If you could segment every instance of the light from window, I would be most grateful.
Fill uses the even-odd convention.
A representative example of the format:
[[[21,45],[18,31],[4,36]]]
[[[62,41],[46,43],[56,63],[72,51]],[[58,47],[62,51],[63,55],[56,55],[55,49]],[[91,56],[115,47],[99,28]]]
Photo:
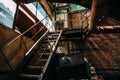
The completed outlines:
[[[18,5],[14,4],[16,3],[11,0],[0,0],[0,23],[7,26],[11,28],[13,27],[14,15],[15,15],[16,7]]]

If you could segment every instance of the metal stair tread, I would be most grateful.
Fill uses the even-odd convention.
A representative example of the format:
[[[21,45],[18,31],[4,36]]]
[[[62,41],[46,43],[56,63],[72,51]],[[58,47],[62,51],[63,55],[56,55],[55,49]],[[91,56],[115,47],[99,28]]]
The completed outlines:
[[[53,34],[58,33],[59,35],[60,31],[55,31],[57,32],[50,32],[47,34]]]
[[[47,61],[47,59],[40,59],[40,61]]]
[[[46,39],[42,42],[44,43],[51,42],[55,42],[57,40],[48,40]]]
[[[18,77],[22,77],[29,78],[39,78],[40,75],[28,74],[17,74]]]
[[[35,66],[27,65],[29,66],[25,66],[28,68],[34,70],[41,70],[45,67],[43,66]]]

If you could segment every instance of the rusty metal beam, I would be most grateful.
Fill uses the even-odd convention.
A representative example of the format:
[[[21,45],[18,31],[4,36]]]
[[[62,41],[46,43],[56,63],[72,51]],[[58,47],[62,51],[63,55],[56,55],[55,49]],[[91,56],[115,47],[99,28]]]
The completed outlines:
[[[90,26],[89,25],[90,31],[93,27],[94,23],[96,19],[97,14],[95,13],[97,13],[97,9],[96,5],[98,4],[98,0],[93,0],[92,5],[91,13]]]
[[[93,0],[92,4],[91,13],[90,25],[89,26],[90,30],[91,30],[97,26],[101,21],[101,20],[107,16],[108,16],[109,12],[109,8],[107,3],[106,0]]]

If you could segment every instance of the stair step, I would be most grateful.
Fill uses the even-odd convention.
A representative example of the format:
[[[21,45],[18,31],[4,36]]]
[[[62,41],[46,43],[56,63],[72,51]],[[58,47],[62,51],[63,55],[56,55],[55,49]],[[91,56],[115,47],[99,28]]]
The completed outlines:
[[[43,49],[47,50],[50,50],[50,48],[40,48],[40,50],[45,50]]]
[[[41,43],[42,44],[40,44],[36,47],[40,47],[34,50],[36,50],[36,54],[35,52],[34,55],[30,60],[20,72],[19,75],[18,73],[15,80],[38,80],[42,74],[42,71],[45,72],[49,64],[49,62],[51,58],[52,53],[51,55],[50,52],[51,54],[51,48],[50,50],[51,45],[54,46],[54,44],[55,44],[60,32],[49,32],[47,35],[42,38]]]
[[[51,49],[40,49],[39,52],[41,53],[45,52],[45,53],[49,52],[47,53],[51,52]]]
[[[41,48],[49,48],[51,46],[49,45],[41,45]]]
[[[49,38],[49,40],[53,39],[57,39],[57,36],[48,36],[44,38],[44,40],[48,40]]]
[[[49,58],[50,53],[37,53],[39,54],[35,54],[37,55],[33,57],[29,63],[29,65],[34,65],[35,63],[36,62],[37,62],[40,57],[42,59],[40,60],[45,59],[47,60],[48,56]],[[39,52],[40,52],[40,51],[39,50]],[[45,50],[45,52],[46,52],[46,51]]]
[[[48,60],[46,59],[40,59],[40,61],[44,61],[43,62]]]
[[[42,47],[48,47],[50,45],[48,43],[44,43],[43,42]]]
[[[43,57],[42,55],[41,59],[37,60],[35,64],[38,66],[45,66],[45,65],[47,61],[48,57],[45,58],[47,59],[43,58]]]
[[[42,57],[42,59],[48,59],[49,55],[51,54],[49,53],[44,53]]]
[[[45,66],[46,62],[38,62],[37,65],[40,66]]]
[[[28,74],[17,74],[17,77],[28,78],[39,78],[40,75]]]
[[[43,53],[43,56],[49,56],[51,54],[49,53]],[[40,54],[41,54],[41,53],[40,52]]]
[[[34,70],[41,70],[45,67],[43,66],[29,66],[31,65],[27,66],[27,68]]]
[[[43,43],[52,42],[56,42],[56,40],[44,40]]]
[[[47,37],[48,36],[58,36],[60,34],[58,33],[53,33],[55,34],[51,33],[48,33]]]
[[[36,68],[33,69],[26,66],[20,73],[23,74],[30,74],[31,75],[32,74],[37,75],[41,74],[41,69],[34,69]]]
[[[93,76],[95,77],[91,77],[91,80],[102,80],[97,76]]]
[[[49,56],[50,55],[48,55],[44,53],[43,54],[40,58],[36,59],[37,60],[33,62],[33,61],[29,64],[31,65],[35,65],[35,63],[40,66],[44,66],[44,65],[46,62]],[[38,60],[39,59],[41,60]]]
[[[49,57],[50,53],[41,53],[37,54],[37,56],[32,58],[32,60],[36,60],[40,57],[42,58],[40,59],[45,59]]]
[[[38,63],[39,64],[43,66],[46,64],[47,59],[40,59]]]
[[[59,34],[61,32],[59,31],[55,32],[50,32],[47,34]]]

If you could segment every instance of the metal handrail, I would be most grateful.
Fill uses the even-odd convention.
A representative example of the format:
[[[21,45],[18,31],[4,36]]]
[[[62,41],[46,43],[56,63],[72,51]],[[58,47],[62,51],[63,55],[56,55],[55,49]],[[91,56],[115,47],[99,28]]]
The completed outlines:
[[[45,68],[42,70],[42,74],[41,73],[39,77],[38,80],[42,80],[42,77],[43,77],[46,70],[46,66],[48,66],[49,62],[52,56],[52,53],[54,53],[54,51],[57,49],[55,48],[57,45],[59,39],[59,40],[63,30],[61,30],[56,42],[55,42],[55,45],[53,46],[53,50],[50,53],[49,57],[48,58],[47,62],[46,61]],[[43,52],[42,54],[44,54]],[[55,46],[55,47],[54,47]]]
[[[44,36],[45,37],[47,33],[48,33],[50,28],[52,28],[51,26],[38,40],[36,42],[29,50],[26,54],[26,56],[31,52],[32,52],[37,45],[41,40],[41,38],[42,40]],[[45,48],[43,52],[42,51],[42,55],[38,58],[40,59],[38,59],[39,61],[44,53],[44,51],[48,48]],[[41,72],[40,76],[43,75],[44,75],[45,69],[43,71],[41,68],[42,74]],[[62,30],[58,37],[59,39],[61,34],[62,34]],[[53,53],[55,49],[55,48],[50,52],[51,53]],[[55,42],[55,46],[56,46],[58,42],[59,41]],[[53,55],[51,54],[50,54],[49,58],[50,60],[50,57]],[[45,66],[48,65],[48,60],[46,64],[45,65]],[[37,65],[37,63],[34,64]],[[53,45],[52,46],[53,48]]]
[[[48,17],[47,15],[45,18],[44,18],[40,21],[30,27],[30,28],[25,31],[21,34],[17,36],[17,37],[12,40],[1,49],[3,49],[10,45],[16,40],[20,37],[27,33],[29,31],[33,28],[40,23],[41,23],[41,21],[42,21]],[[29,54],[39,42],[43,37],[47,34],[48,30],[42,35],[43,36],[39,38],[33,46],[29,49],[25,55],[25,56]],[[4,57],[5,59],[8,63],[7,63],[9,66],[12,71],[12,67],[11,66],[6,58],[7,57]],[[3,55],[5,56],[4,53]],[[25,44],[24,43],[24,45],[25,45]]]
[[[2,48],[5,48],[11,44],[20,37],[27,33],[29,31],[33,28],[40,23],[41,23],[41,21],[42,21],[48,17],[47,15],[45,18],[44,18],[40,21],[30,27],[30,28],[25,31],[21,34],[19,35],[7,44]]]
[[[42,39],[44,37],[45,37],[48,32],[48,30],[35,42],[35,43],[28,51],[25,55],[26,56],[31,52]]]
[[[53,28],[51,27],[41,36],[35,43],[28,51],[25,55],[27,56],[34,48],[42,39],[42,38],[46,36],[46,35],[49,31],[50,28]]]

